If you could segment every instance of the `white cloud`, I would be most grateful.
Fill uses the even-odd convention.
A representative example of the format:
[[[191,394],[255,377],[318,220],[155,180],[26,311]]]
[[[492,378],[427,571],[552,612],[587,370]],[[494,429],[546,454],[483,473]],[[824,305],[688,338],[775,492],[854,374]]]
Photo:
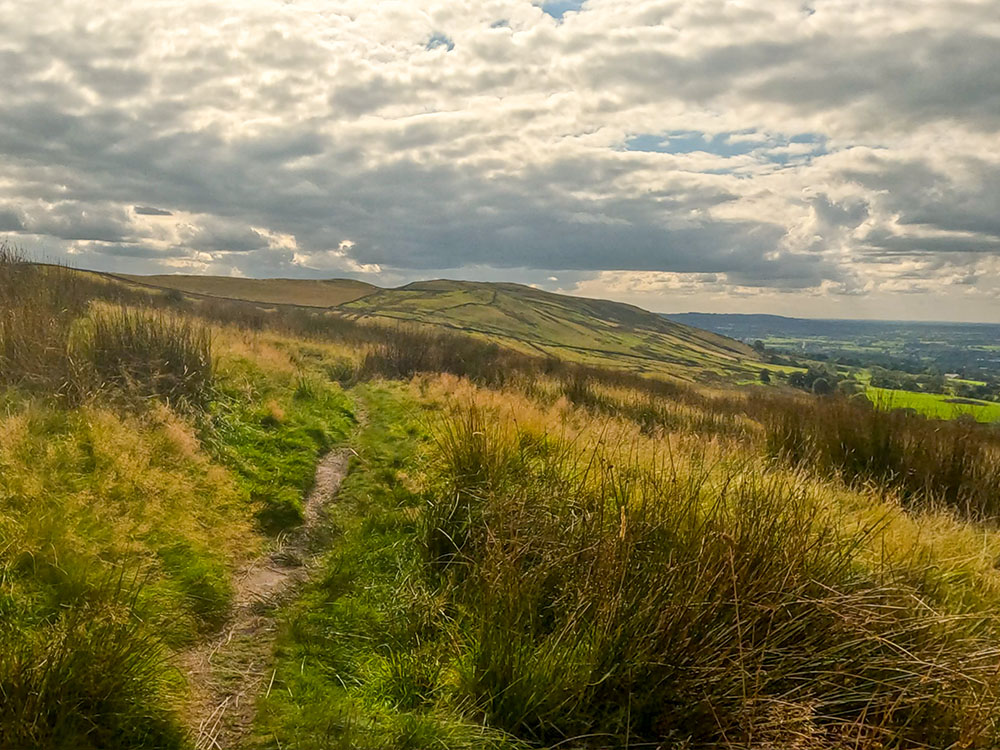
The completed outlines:
[[[528,0],[367,2],[360,0],[221,0],[207,5],[186,0],[109,4],[92,0],[0,0],[0,57],[4,114],[0,121],[0,231],[21,234],[23,245],[82,264],[146,272],[172,268],[221,273],[356,275],[387,283],[427,275],[510,277],[594,295],[619,295],[663,310],[662,295],[799,311],[838,309],[844,298],[871,300],[870,309],[910,315],[915,296],[957,306],[963,317],[1000,318],[994,271],[1000,251],[1000,157],[995,148],[1000,122],[1000,11],[993,0],[824,0],[811,12],[796,0],[596,0],[540,6]],[[652,151],[627,150],[630,137],[640,135],[665,144]]]

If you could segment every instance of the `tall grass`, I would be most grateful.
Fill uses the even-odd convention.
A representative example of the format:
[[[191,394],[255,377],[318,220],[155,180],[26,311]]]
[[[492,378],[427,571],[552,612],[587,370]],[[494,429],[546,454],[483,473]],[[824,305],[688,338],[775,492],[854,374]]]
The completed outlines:
[[[850,484],[868,484],[899,492],[908,504],[944,504],[968,517],[984,520],[1000,519],[1000,433],[994,428],[965,421],[937,421],[904,411],[873,408],[868,404],[839,397],[825,398],[770,399],[750,405],[766,428],[766,448],[770,454],[817,472],[836,475]]]
[[[212,378],[211,348],[207,329],[199,323],[152,308],[170,302],[101,278],[62,267],[28,263],[20,251],[7,243],[0,243],[0,385],[79,401],[111,388],[142,396],[160,396],[170,400],[201,404],[207,397]],[[89,315],[97,300],[103,305]]]
[[[425,518],[428,568],[441,596],[449,602],[465,647],[460,685],[496,726],[530,741],[601,747],[659,746],[734,747],[989,747],[998,739],[993,715],[996,652],[986,637],[994,623],[987,616],[956,618],[935,610],[929,592],[897,582],[891,570],[865,570],[858,551],[869,532],[847,535],[806,501],[792,481],[738,466],[704,468],[695,454],[648,466],[623,450],[600,446],[585,450],[508,425],[472,407],[448,424],[439,437],[435,459],[441,472],[437,491],[430,494]]]
[[[102,389],[110,387],[144,396],[159,396],[169,401],[201,405],[208,397],[213,376],[211,338],[208,329],[191,320],[162,312],[121,307],[99,309],[88,317],[78,352],[96,376],[96,387]]]
[[[136,611],[135,591],[130,591],[121,577],[106,581],[98,592],[89,592],[87,601],[68,608],[60,618],[25,631],[5,627],[0,632],[0,748],[72,748],[76,750],[107,750],[139,748],[182,748],[183,735],[170,709],[169,673],[162,646],[143,624]]]

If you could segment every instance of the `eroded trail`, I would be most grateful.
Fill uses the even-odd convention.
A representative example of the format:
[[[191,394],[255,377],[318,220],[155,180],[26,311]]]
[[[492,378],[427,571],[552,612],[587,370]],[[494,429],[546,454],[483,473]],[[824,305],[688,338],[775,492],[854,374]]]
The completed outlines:
[[[192,696],[189,725],[198,750],[229,750],[237,747],[252,725],[257,697],[269,691],[274,674],[272,660],[276,629],[275,609],[309,576],[310,565],[317,556],[309,549],[309,536],[315,528],[323,507],[334,498],[347,472],[350,449],[338,449],[326,455],[317,468],[314,487],[306,500],[304,524],[289,534],[272,554],[257,560],[244,569],[236,582],[233,614],[222,634],[185,652],[180,656],[180,665],[187,676]]]

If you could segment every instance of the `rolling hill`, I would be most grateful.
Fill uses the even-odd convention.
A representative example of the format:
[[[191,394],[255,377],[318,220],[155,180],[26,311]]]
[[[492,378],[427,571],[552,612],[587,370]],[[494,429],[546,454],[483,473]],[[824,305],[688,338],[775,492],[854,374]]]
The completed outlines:
[[[748,346],[726,337],[667,320],[643,309],[617,302],[560,295],[517,284],[436,280],[413,283],[400,288],[382,290],[339,306],[341,310],[367,319],[410,321],[441,326],[483,336],[524,351],[593,364],[626,366],[631,369],[650,370],[703,368],[721,373],[757,356]]]
[[[248,279],[204,276],[154,276],[116,275],[127,282],[178,290],[184,293],[262,303],[334,308],[352,317],[377,322],[406,322],[462,331],[525,352],[596,365],[619,367],[686,378],[743,377],[750,373],[758,356],[751,348],[736,340],[677,322],[628,304],[556,294],[518,284],[437,280],[416,282],[390,290],[351,280]]]
[[[353,300],[376,291],[378,287],[359,281],[347,279],[314,280],[308,279],[258,279],[193,275],[154,275],[150,276],[111,274],[116,277],[133,283],[177,290],[189,294],[242,300],[270,304],[291,304],[315,307],[333,307]]]

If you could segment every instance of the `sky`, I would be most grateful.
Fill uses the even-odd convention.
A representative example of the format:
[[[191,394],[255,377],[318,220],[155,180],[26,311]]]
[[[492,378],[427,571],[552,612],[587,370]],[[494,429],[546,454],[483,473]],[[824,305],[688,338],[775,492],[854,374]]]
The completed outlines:
[[[622,300],[656,311],[760,312],[811,317],[1000,321],[1000,3],[995,0],[456,0],[130,0],[0,0],[0,234],[33,257],[109,271],[361,279],[387,287],[427,278],[516,281],[559,292]]]

